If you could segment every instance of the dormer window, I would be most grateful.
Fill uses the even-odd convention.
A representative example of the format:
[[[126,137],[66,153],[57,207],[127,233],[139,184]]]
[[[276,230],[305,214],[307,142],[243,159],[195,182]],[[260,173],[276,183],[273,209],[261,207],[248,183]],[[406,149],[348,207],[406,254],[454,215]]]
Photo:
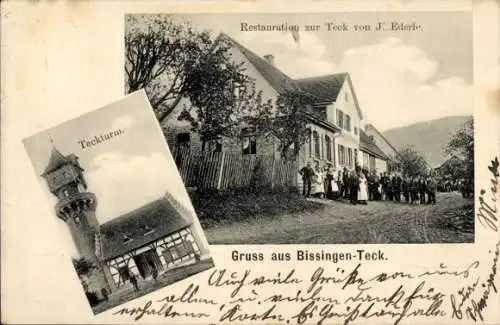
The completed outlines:
[[[148,235],[154,232],[155,232],[154,228],[152,228],[147,225],[144,226],[144,232],[145,230],[144,236]]]
[[[126,235],[124,235],[123,238],[123,244],[127,244],[133,240],[133,239]]]

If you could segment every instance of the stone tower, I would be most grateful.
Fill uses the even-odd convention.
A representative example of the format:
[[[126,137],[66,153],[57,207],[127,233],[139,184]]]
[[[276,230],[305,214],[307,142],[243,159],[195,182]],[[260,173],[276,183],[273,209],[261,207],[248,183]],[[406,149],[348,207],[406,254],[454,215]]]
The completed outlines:
[[[93,193],[87,192],[87,186],[83,174],[84,169],[80,166],[77,155],[72,154],[65,156],[53,146],[50,158],[47,166],[41,176],[45,179],[52,194],[57,197],[58,202],[55,207],[57,216],[65,222],[68,226],[77,249],[81,257],[95,265],[96,269],[90,275],[95,283],[94,287],[105,288],[110,292],[110,284],[106,276],[101,257],[101,245],[100,226],[95,214],[97,203],[96,197]]]

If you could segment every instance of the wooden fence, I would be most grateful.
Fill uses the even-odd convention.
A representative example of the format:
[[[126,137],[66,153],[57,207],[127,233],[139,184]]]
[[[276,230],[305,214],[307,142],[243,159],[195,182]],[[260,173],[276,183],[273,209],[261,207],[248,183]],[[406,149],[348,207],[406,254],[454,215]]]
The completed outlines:
[[[216,152],[204,153],[198,153],[192,152],[187,148],[176,148],[173,153],[179,171],[186,187],[195,187],[202,189],[220,190],[221,191],[251,188],[258,189],[269,189],[274,190],[281,189],[296,188],[298,175],[297,162],[278,159],[273,156],[265,155],[243,155],[239,153]]]

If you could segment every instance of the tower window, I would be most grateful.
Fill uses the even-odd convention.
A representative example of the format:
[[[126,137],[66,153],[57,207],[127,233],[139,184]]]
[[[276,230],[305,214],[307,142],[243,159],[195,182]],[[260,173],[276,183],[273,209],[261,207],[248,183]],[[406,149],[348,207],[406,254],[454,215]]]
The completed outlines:
[[[63,194],[65,197],[69,197],[69,192],[66,188],[64,191],[63,189]]]

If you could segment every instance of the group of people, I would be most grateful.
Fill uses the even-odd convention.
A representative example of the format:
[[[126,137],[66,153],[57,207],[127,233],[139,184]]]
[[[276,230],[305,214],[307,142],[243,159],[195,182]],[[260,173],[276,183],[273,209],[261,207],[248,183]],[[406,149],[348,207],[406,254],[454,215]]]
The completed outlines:
[[[452,192],[457,191],[461,192],[462,196],[465,198],[471,198],[473,195],[473,189],[474,185],[472,181],[467,179],[461,178],[463,179],[446,179],[438,181],[437,188],[439,192]]]
[[[350,172],[345,168],[344,173],[340,172],[336,175],[332,167],[328,167],[320,168],[321,167],[312,168],[310,162],[298,172],[302,175],[303,185],[303,195],[307,197],[311,196],[313,184],[314,186],[314,195],[324,198],[338,200],[342,198],[349,198],[352,204],[367,204],[369,197],[368,181],[365,174],[358,170],[354,170]]]
[[[383,200],[400,202],[404,201],[411,204],[436,204],[437,181],[431,176],[417,176],[413,177],[396,175],[389,176],[387,172],[378,174],[370,172],[357,166],[354,170],[350,171],[345,167],[335,175],[332,167],[316,168],[311,168],[311,163],[309,163],[298,172],[302,175],[303,185],[303,195],[308,198],[311,194],[313,184],[314,186],[314,194],[321,198],[340,199],[349,199],[351,204],[367,204],[368,201],[378,201]]]

